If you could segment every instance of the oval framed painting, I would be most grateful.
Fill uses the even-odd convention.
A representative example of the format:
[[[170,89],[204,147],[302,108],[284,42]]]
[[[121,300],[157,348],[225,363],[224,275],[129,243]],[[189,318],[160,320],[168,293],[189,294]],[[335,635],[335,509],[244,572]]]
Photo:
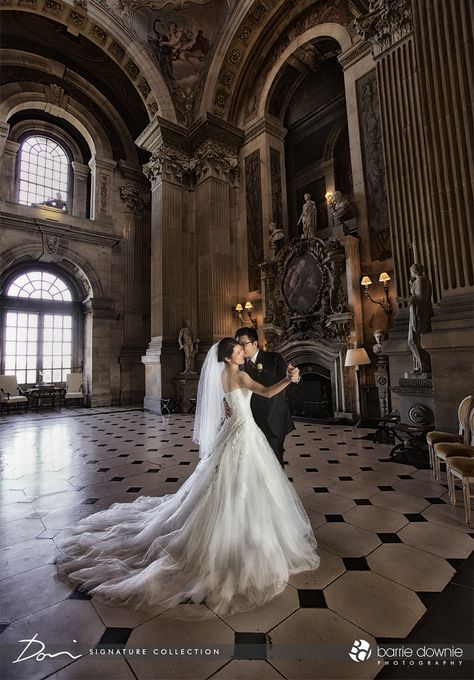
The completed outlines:
[[[316,302],[320,291],[322,279],[322,273],[314,257],[311,254],[307,253],[302,255],[293,256],[288,263],[286,273],[283,282],[283,293],[289,308],[293,311],[303,313],[311,309]]]

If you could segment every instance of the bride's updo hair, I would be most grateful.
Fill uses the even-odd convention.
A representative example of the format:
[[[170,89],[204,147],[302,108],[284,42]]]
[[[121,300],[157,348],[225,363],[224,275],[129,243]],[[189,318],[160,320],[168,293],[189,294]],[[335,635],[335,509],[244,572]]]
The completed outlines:
[[[239,344],[237,341],[230,337],[225,337],[219,342],[217,350],[217,356],[218,362],[223,362],[227,359],[231,358],[235,347]]]

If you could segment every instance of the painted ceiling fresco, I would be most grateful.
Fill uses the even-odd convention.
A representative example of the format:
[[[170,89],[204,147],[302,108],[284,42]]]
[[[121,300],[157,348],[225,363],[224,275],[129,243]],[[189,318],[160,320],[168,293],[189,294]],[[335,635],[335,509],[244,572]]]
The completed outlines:
[[[185,123],[191,122],[194,112],[213,53],[225,22],[239,0],[100,0],[101,5],[112,14],[133,33],[135,38],[144,46],[158,67],[172,94],[179,119]]]

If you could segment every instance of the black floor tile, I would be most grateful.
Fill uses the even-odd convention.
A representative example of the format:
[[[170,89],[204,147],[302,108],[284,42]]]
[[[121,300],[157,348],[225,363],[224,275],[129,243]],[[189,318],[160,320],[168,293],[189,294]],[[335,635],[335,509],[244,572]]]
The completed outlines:
[[[370,568],[367,562],[365,557],[348,557],[342,558],[345,568],[349,571],[359,571],[366,570],[370,571]]]
[[[329,490],[325,487],[313,487],[313,492],[316,493],[329,493]]]
[[[109,627],[105,629],[105,630],[99,642],[99,645],[125,645],[128,641],[133,629],[129,628],[117,628]]]
[[[393,487],[389,485],[381,485],[383,486],[378,486],[378,489],[381,491],[393,491],[395,490],[394,487]]]
[[[426,518],[422,515],[418,513],[404,513],[405,517],[411,522],[427,522]]]
[[[127,492],[134,493],[132,492],[137,492],[141,491],[142,487],[129,487],[127,490]]]
[[[110,480],[113,481],[124,481],[122,480],[126,478],[125,477],[117,476],[118,477],[114,477]]]
[[[327,608],[327,604],[323,590],[303,589],[298,589],[299,604],[301,608]]]
[[[93,597],[86,592],[82,590],[78,589],[75,589],[67,598],[67,599],[76,600],[91,600]]]
[[[266,650],[267,638],[264,633],[240,632],[236,632],[234,638],[234,653],[233,658],[243,660],[266,660]]]
[[[353,499],[356,505],[372,505],[371,501],[368,499]]]
[[[452,578],[452,582],[458,585],[462,585],[469,588],[473,589],[474,587],[473,579],[474,575],[474,554],[473,552],[467,560],[463,561],[462,565],[458,565],[457,572]]]
[[[327,522],[343,522],[345,521],[343,515],[339,514],[328,514],[324,516],[326,517]]]
[[[377,533],[378,538],[380,539],[382,543],[402,543],[402,541],[396,533]]]

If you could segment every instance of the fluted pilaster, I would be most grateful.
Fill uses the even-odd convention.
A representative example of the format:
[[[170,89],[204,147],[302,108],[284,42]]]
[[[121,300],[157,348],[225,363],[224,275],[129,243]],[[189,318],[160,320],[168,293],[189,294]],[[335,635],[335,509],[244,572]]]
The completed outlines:
[[[474,284],[473,260],[474,244],[474,232],[472,228],[474,213],[473,169],[474,126],[472,106],[473,92],[472,83],[474,6],[470,0],[413,0],[413,14],[416,50],[418,61],[421,100],[426,139],[426,162],[430,175],[429,197],[433,210],[433,234],[431,238],[437,243],[437,259],[442,297],[444,292],[458,290]]]

